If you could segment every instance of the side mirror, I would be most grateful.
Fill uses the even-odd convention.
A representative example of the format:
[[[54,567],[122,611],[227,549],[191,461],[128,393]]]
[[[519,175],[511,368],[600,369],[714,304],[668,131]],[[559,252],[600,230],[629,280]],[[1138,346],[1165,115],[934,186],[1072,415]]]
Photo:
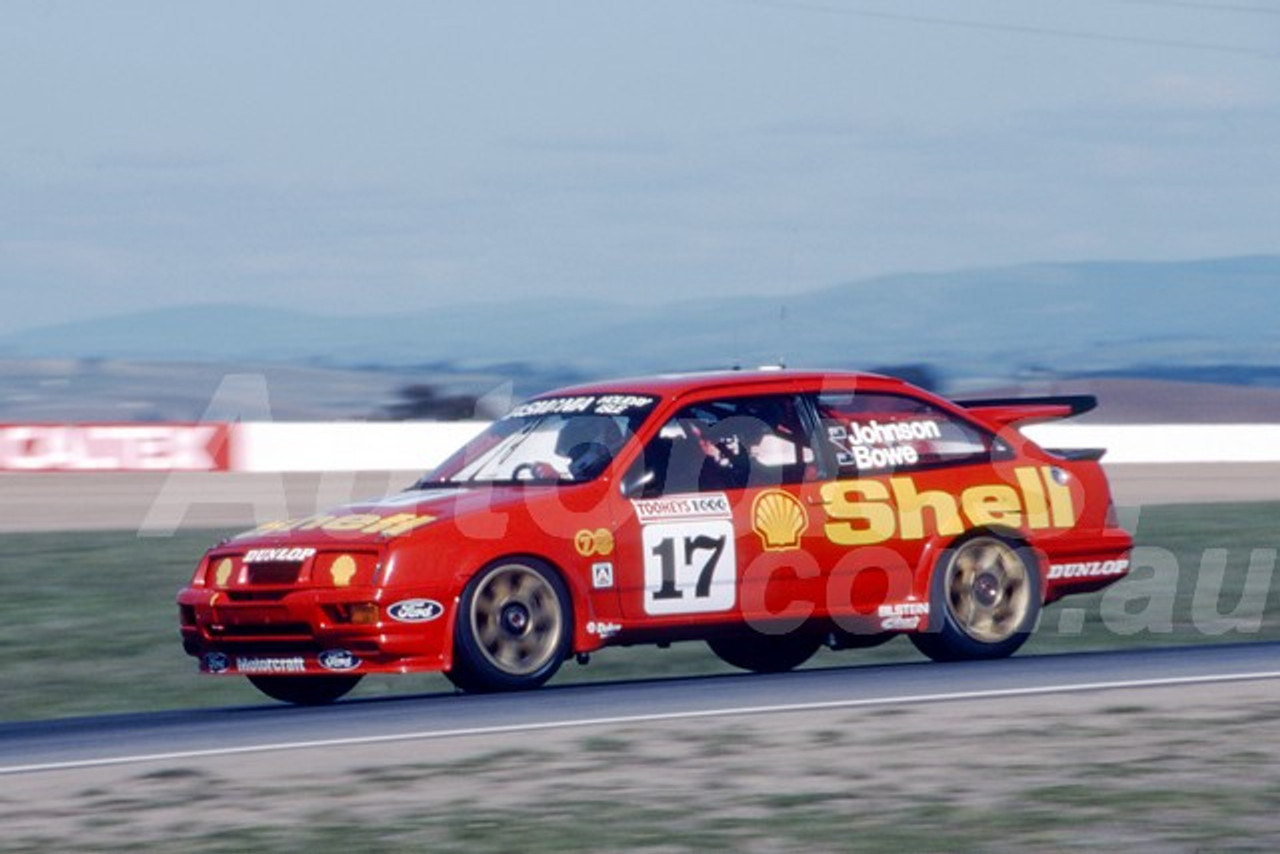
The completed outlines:
[[[654,471],[639,467],[635,467],[622,478],[620,485],[620,494],[627,499],[643,497],[647,487],[655,481],[656,475]]]

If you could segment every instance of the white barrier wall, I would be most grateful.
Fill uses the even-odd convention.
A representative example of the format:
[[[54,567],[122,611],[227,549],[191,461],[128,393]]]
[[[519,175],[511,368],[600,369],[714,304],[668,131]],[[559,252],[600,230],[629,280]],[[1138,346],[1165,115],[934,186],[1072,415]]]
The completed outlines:
[[[486,427],[487,422],[247,423],[239,425],[231,457],[232,469],[249,472],[402,471],[424,472],[436,466]]]
[[[1212,425],[1096,425],[1060,423],[1029,426],[1022,431],[1044,448],[1107,448],[1105,460],[1108,464],[1147,463],[1239,463],[1280,461],[1280,424]]]
[[[483,423],[396,423],[316,424],[242,424],[231,465],[241,471],[275,471],[294,472],[386,470],[424,471],[434,466],[487,426]],[[1238,425],[1079,425],[1058,423],[1029,426],[1024,432],[1046,448],[1107,448],[1107,464],[1153,463],[1280,462],[1280,424]]]

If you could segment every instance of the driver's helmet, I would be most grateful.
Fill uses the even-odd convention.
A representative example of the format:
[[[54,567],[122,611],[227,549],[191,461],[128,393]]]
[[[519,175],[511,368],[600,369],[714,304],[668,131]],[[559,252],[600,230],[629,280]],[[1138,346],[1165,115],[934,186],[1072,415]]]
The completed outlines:
[[[570,472],[576,477],[594,476],[605,467],[623,443],[623,436],[614,419],[608,416],[580,415],[569,418],[557,436],[555,450],[558,455],[568,458]]]

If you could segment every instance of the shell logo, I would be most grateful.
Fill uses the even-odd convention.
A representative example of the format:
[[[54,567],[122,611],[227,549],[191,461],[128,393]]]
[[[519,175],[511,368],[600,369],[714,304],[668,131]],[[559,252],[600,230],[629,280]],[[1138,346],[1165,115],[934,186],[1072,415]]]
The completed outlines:
[[[752,513],[753,528],[760,537],[763,548],[767,551],[784,551],[798,548],[803,534],[810,524],[803,506],[797,498],[785,491],[778,489],[762,491],[753,502]]]
[[[344,554],[335,559],[330,569],[331,578],[336,587],[344,587],[349,586],[357,570],[356,561],[349,555]]]

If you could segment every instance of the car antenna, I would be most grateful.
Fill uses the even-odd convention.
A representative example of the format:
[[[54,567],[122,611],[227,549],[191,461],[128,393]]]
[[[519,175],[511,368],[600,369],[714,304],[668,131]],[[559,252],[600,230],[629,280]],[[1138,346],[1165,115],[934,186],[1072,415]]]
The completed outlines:
[[[785,302],[780,305],[779,318],[779,337],[778,358],[776,362],[778,369],[785,369],[786,365],[785,348],[788,340],[787,333],[788,308]]]

